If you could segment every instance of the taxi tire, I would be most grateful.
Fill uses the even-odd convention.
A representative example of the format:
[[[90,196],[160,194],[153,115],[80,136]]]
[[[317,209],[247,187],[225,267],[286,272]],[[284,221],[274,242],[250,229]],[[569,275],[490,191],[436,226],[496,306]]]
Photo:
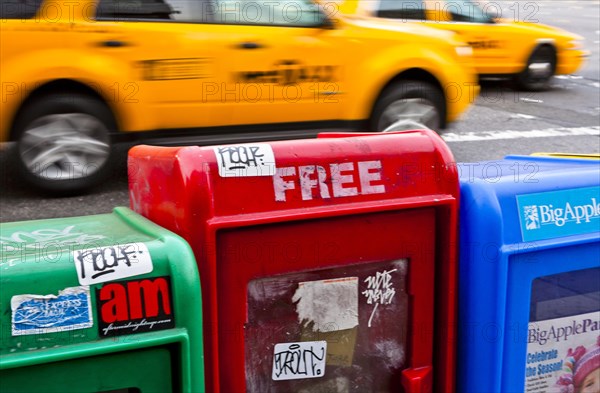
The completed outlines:
[[[551,82],[555,74],[557,61],[556,55],[556,51],[552,46],[546,45],[536,47],[530,56],[523,71],[515,76],[514,80],[518,89],[526,91],[543,91],[548,90],[551,86]],[[550,74],[542,78],[536,78],[531,74],[530,67],[531,63],[539,63],[542,62],[550,62],[551,70]]]
[[[53,196],[64,196],[82,194],[106,179],[112,167],[113,150],[111,144],[110,133],[117,130],[116,122],[111,110],[105,103],[98,99],[85,94],[77,93],[54,93],[37,98],[30,102],[22,109],[15,120],[13,129],[16,142],[13,152],[15,159],[17,174],[28,184],[40,191]],[[41,118],[52,115],[69,114],[84,114],[90,118],[95,119],[105,127],[99,131],[101,138],[105,139],[108,146],[104,162],[97,168],[93,167],[94,171],[81,177],[57,180],[38,175],[28,168],[21,153],[23,138],[29,126]]]
[[[423,99],[429,101],[435,108],[439,117],[439,127],[428,127],[439,133],[439,132],[446,127],[446,112],[445,97],[442,91],[429,83],[415,80],[407,80],[394,83],[384,89],[375,103],[369,123],[370,131],[384,131],[386,127],[380,129],[379,125],[380,119],[387,107],[398,100],[407,99]],[[422,122],[418,119],[410,119],[418,123]]]

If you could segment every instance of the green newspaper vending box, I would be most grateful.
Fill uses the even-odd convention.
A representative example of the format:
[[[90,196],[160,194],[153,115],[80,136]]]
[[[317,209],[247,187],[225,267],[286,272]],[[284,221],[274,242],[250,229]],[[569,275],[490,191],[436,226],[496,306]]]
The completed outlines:
[[[193,254],[187,243],[179,237],[125,208],[116,208],[112,214],[0,224],[0,392],[13,392],[196,392],[204,390],[201,301],[199,276]]]

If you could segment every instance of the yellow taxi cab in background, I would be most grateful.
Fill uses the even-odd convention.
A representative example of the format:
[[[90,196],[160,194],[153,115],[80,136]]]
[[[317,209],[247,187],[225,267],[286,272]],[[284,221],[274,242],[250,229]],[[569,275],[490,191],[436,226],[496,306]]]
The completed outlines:
[[[469,46],[455,38],[455,34],[419,26],[395,24],[377,20],[349,20],[310,0],[42,0],[36,1],[1,0],[0,33],[2,99],[0,103],[0,141],[16,141],[16,159],[23,179],[40,188],[56,192],[80,191],[100,182],[106,176],[111,159],[111,143],[123,139],[144,140],[169,137],[160,143],[205,142],[216,136],[220,142],[286,138],[299,135],[297,131],[329,127],[379,131],[402,118],[418,121],[436,130],[455,120],[473,101],[479,89]]]
[[[500,18],[502,11],[498,3],[481,0],[342,0],[339,5],[341,12],[350,15],[358,15],[392,19],[403,24],[407,22],[419,22],[424,25],[457,33],[472,46],[476,70],[482,76],[512,76],[518,87],[525,90],[537,91],[547,89],[553,76],[557,74],[571,74],[578,70],[589,53],[583,49],[583,37],[561,29],[541,24],[515,20],[515,18]],[[526,20],[533,20],[535,8],[523,12],[521,16]]]

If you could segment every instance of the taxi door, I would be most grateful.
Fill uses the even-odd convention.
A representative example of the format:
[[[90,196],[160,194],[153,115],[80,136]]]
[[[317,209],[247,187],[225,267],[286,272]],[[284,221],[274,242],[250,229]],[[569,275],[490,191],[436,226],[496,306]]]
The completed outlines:
[[[289,0],[281,2],[248,0],[216,0],[211,3],[212,23],[204,27],[213,48],[224,54],[224,68],[218,90],[211,93],[210,99],[218,101],[228,108],[231,124],[289,123],[294,122],[338,119],[343,99],[343,65],[346,61],[345,56],[340,49],[334,30],[326,28],[323,14],[315,4],[308,0]]]
[[[476,67],[479,74],[488,74],[503,73],[506,60],[510,59],[511,45],[511,40],[507,35],[509,31],[504,24],[496,22],[493,18],[493,14],[501,11],[495,3],[484,4],[480,1],[464,0],[425,0],[426,6],[427,24],[433,27],[458,33],[462,39],[472,47]]]
[[[203,15],[200,0],[141,0],[134,2],[111,0],[99,0],[98,5],[91,19],[77,24],[74,28],[78,33],[76,41],[77,50],[88,52],[88,69],[100,75],[96,80],[106,82],[107,86],[102,89],[108,97],[120,106],[128,106],[137,111],[139,116],[122,118],[122,122],[136,122],[131,124],[126,124],[124,128],[140,130],[197,128],[220,125],[219,113],[208,103],[203,101],[203,89],[206,84],[215,84],[224,77],[220,75],[222,55],[209,44],[204,29]]]

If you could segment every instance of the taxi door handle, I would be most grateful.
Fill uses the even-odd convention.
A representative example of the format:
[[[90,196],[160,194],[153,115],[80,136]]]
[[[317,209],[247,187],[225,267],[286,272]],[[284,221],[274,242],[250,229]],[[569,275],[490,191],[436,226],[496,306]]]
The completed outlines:
[[[109,47],[113,48],[120,47],[128,46],[128,43],[118,40],[105,40],[107,41],[102,41],[98,44],[101,46],[105,47]]]
[[[264,46],[256,42],[242,42],[238,44],[238,48],[241,49],[259,49],[264,47]]]

